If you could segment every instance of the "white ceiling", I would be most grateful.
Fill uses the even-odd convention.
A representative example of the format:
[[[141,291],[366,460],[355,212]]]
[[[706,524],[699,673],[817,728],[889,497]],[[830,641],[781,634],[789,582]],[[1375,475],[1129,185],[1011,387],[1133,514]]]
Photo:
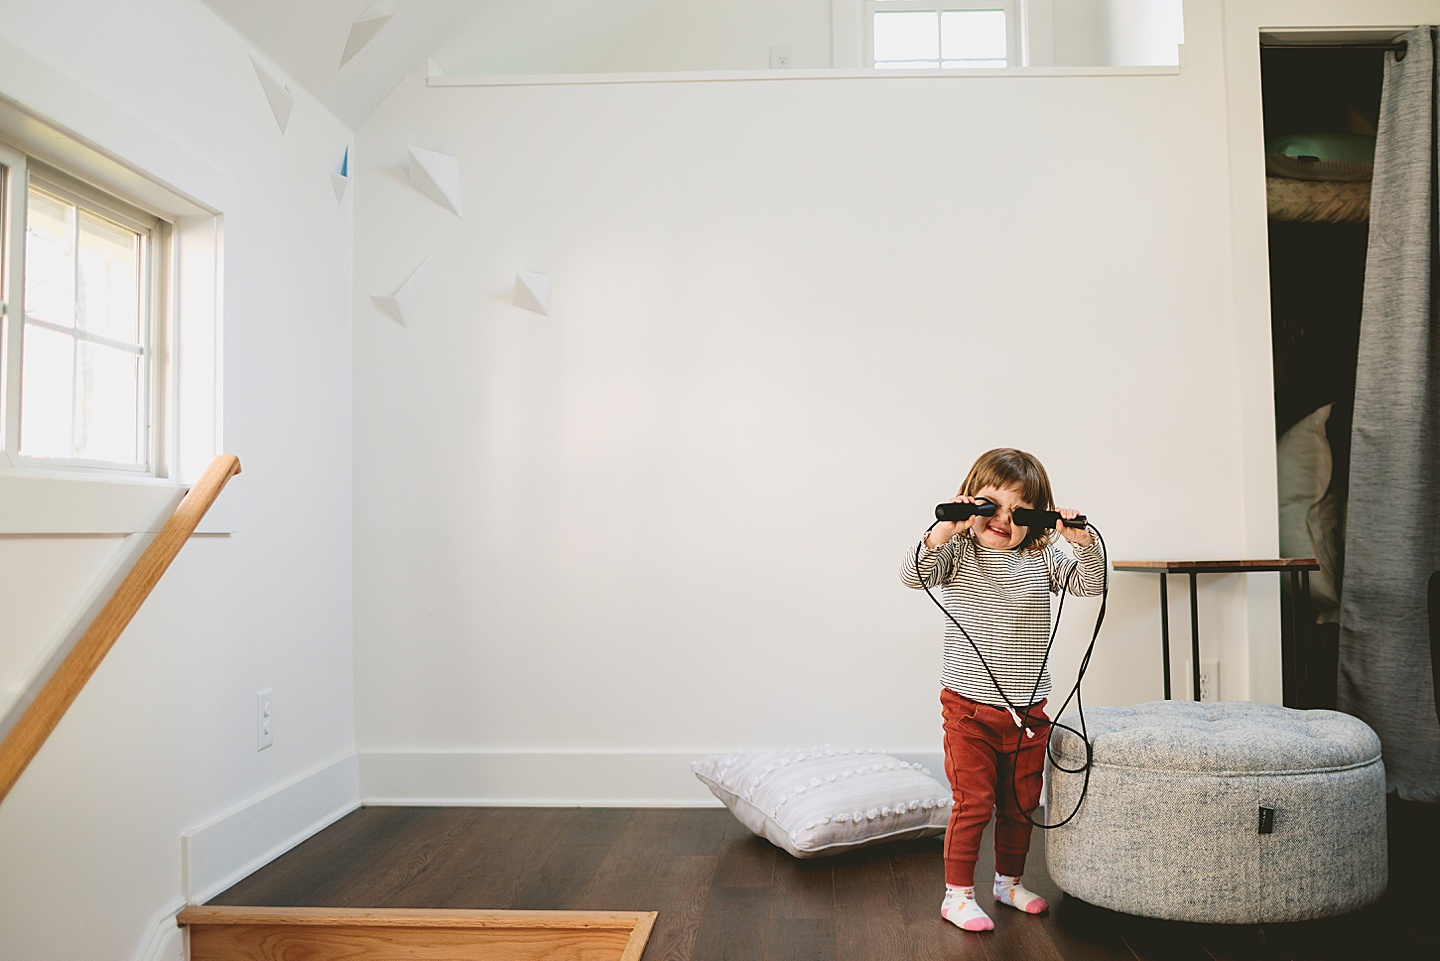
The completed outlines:
[[[425,60],[438,45],[487,4],[488,0],[217,0],[201,0],[255,45],[287,81],[297,82],[352,129],[419,64]],[[340,65],[354,22],[360,18],[388,13],[394,14],[346,64]]]
[[[597,62],[658,0],[201,0],[260,50],[266,66],[308,91],[353,130],[413,69],[430,57],[436,60],[444,73],[455,75],[568,72]],[[342,64],[355,22],[368,20],[370,40]]]

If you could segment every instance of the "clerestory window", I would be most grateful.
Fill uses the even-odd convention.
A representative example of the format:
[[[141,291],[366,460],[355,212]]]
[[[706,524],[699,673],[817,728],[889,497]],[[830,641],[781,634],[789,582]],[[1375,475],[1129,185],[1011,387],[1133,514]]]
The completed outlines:
[[[1011,0],[950,0],[946,2],[931,0],[865,0],[865,20],[869,66],[880,68],[993,68],[1020,65],[1019,23],[1015,3]]]

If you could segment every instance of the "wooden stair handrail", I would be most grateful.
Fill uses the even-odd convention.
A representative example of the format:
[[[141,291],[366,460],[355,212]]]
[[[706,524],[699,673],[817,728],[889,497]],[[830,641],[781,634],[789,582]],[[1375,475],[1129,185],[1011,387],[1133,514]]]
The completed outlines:
[[[198,525],[231,476],[240,473],[239,459],[231,454],[216,457],[179,504],[127,574],[0,743],[0,800],[1,802],[40,749]]]

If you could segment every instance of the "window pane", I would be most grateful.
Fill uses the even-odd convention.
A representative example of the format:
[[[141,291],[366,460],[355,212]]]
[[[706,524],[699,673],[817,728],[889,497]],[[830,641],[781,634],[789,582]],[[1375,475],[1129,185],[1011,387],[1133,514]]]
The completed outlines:
[[[74,262],[76,207],[31,186],[28,191],[26,220],[25,311],[27,315],[59,325],[73,326],[75,317]]]
[[[942,57],[947,60],[1005,60],[1007,55],[1005,12],[998,10],[982,10],[978,11],[948,11],[941,14]]]
[[[26,456],[61,458],[71,458],[72,417],[75,392],[73,381],[74,359],[74,340],[71,336],[42,328],[27,326],[24,333],[23,353],[20,450]]]
[[[140,235],[82,209],[79,213],[79,268],[76,307],[76,326],[108,338],[138,345],[140,336],[139,277]]]
[[[876,12],[874,19],[874,61],[919,60],[934,60],[938,58],[939,42],[939,21],[936,13],[924,11],[897,11],[893,12]]]
[[[130,352],[81,341],[77,348],[78,368],[76,378],[75,456],[82,459],[131,464],[139,462],[139,357]]]

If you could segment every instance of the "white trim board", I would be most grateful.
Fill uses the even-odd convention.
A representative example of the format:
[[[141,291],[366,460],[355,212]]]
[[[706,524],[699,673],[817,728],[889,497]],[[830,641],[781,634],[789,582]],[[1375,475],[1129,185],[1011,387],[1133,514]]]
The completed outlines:
[[[177,924],[177,916],[186,906],[183,901],[175,901],[160,910],[151,921],[145,939],[135,955],[136,961],[186,961],[189,955],[185,930]]]
[[[181,837],[182,883],[186,903],[198,904],[206,901],[359,807],[359,755],[351,754],[247,803]]]
[[[620,807],[629,806],[662,807],[714,806],[720,803],[691,771],[690,763],[716,751],[688,752],[360,752],[360,795],[366,805],[551,806]],[[894,752],[896,757],[925,765],[936,779],[944,783],[943,763],[938,752]]]
[[[426,82],[428,87],[468,87],[588,84],[681,83],[824,80],[871,80],[942,79],[965,80],[1000,78],[1070,77],[1132,77],[1179,76],[1180,64],[1149,66],[1055,67],[1015,67],[966,70],[948,69],[807,69],[705,71],[644,73],[526,74],[473,76],[428,75]]]

